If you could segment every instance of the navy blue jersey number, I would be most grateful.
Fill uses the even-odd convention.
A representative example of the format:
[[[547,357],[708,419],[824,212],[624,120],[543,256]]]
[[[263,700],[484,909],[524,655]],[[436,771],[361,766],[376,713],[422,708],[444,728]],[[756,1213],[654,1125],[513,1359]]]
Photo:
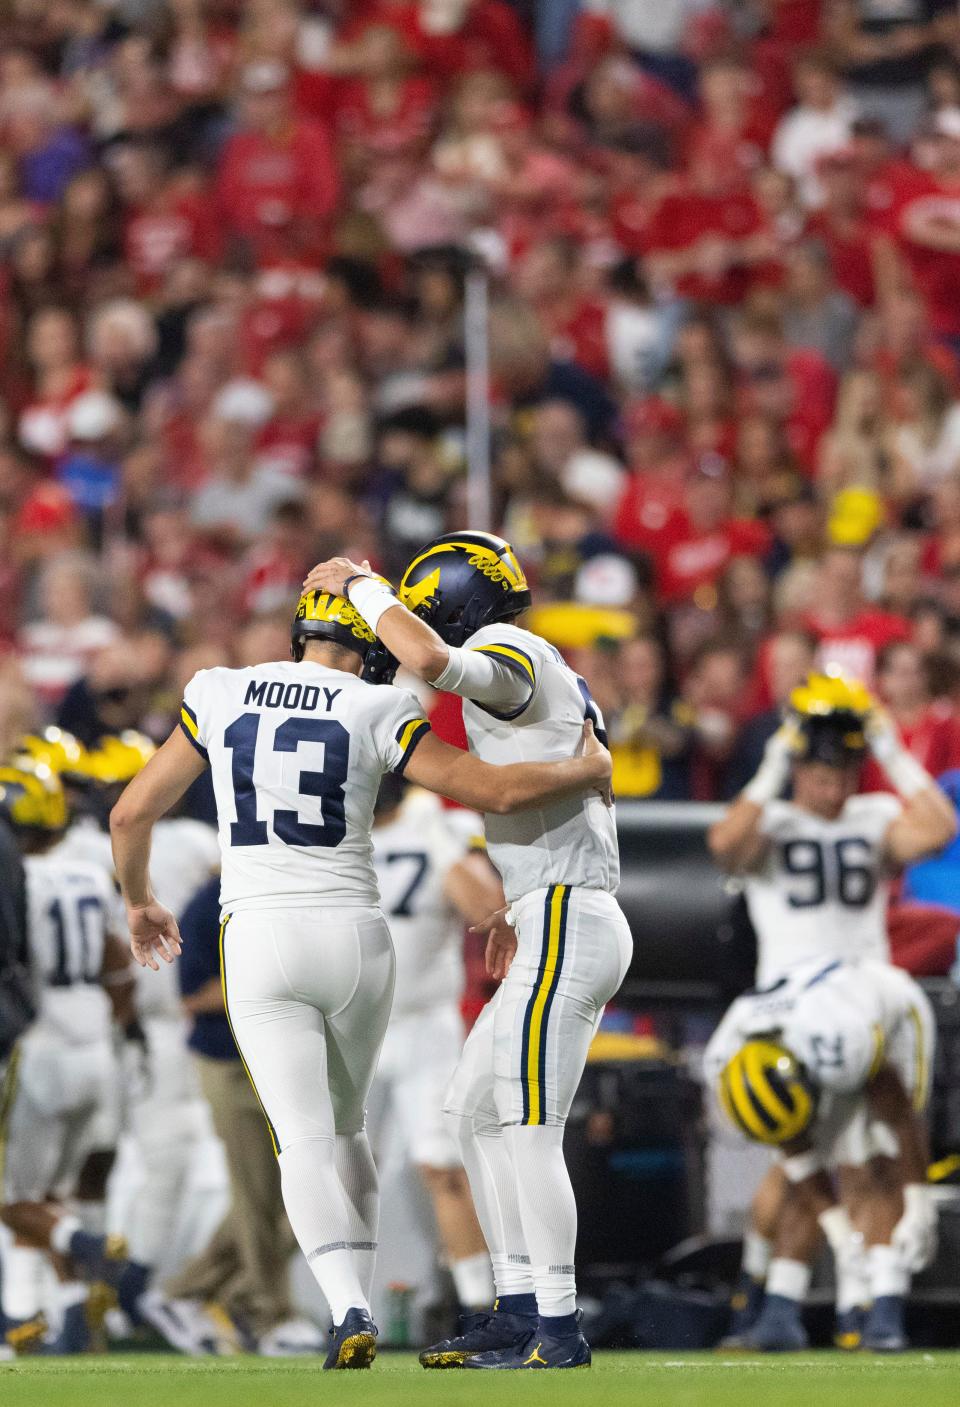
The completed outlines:
[[[272,822],[277,839],[290,846],[334,848],[340,844],[346,834],[345,795],[349,758],[349,734],[343,725],[335,720],[292,716],[277,729],[274,739],[274,751],[296,753],[301,742],[318,742],[324,745],[324,771],[302,770],[299,775],[297,790],[301,796],[318,798],[321,824],[301,822],[296,811],[283,808],[274,811]],[[237,719],[224,732],[224,744],[232,753],[232,777],[237,819],[230,824],[231,846],[254,846],[268,844],[268,823],[258,817],[258,798],[253,776],[255,754],[260,722],[260,714],[248,713]]]
[[[870,843],[862,837],[847,837],[828,847],[815,840],[794,840],[785,842],[781,848],[782,864],[787,874],[801,882],[788,892],[787,899],[791,908],[807,908],[821,905],[831,896],[848,908],[862,908],[868,905],[876,891],[878,876]]]
[[[388,865],[406,861],[412,865],[410,880],[406,888],[389,912],[391,917],[411,917],[413,913],[413,901],[427,874],[429,862],[426,852],[389,852],[385,857]]]

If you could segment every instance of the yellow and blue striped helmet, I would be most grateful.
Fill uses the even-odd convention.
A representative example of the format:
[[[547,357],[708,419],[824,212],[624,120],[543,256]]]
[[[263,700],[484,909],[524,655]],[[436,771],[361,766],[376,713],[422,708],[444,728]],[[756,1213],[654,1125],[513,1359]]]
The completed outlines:
[[[58,832],[66,827],[68,816],[64,788],[57,774],[46,763],[21,755],[13,761],[0,767],[0,811],[16,830]]]
[[[751,1140],[772,1145],[787,1143],[801,1135],[810,1125],[816,1111],[816,1091],[804,1068],[786,1048],[769,1039],[758,1038],[747,1041],[729,1060],[720,1075],[719,1089],[720,1103],[728,1119],[742,1133]]]

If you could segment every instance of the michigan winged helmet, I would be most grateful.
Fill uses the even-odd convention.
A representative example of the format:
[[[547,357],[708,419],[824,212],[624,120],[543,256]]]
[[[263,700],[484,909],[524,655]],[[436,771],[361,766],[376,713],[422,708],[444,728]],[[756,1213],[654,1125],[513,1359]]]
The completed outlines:
[[[457,647],[483,626],[512,619],[530,606],[531,598],[526,578],[513,549],[506,540],[489,533],[465,531],[440,536],[419,550],[406,569],[399,588],[400,601],[412,612],[430,624],[447,644]]]
[[[865,757],[867,748],[866,725],[875,703],[863,683],[835,674],[813,674],[790,695],[788,716],[795,726],[794,756],[797,761],[820,762],[830,766],[840,767],[857,763]]]

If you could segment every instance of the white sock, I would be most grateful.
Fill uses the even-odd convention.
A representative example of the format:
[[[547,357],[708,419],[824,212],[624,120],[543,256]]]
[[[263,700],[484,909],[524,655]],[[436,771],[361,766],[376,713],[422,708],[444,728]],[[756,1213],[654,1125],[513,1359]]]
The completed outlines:
[[[458,1301],[464,1308],[477,1310],[488,1307],[494,1299],[494,1282],[490,1256],[485,1252],[482,1252],[450,1262],[450,1269]]]
[[[350,1218],[342,1185],[336,1171],[333,1137],[315,1136],[287,1145],[279,1155],[283,1200],[291,1226],[312,1271],[328,1303],[334,1324],[339,1325],[351,1307],[369,1310],[369,1304],[362,1290],[355,1261],[351,1249]]]
[[[82,1201],[78,1200],[73,1203],[74,1209],[83,1230],[92,1235],[103,1236],[106,1230],[106,1203],[98,1201]]]
[[[335,1165],[344,1193],[350,1225],[349,1240],[362,1290],[368,1301],[371,1294],[376,1262],[380,1203],[378,1175],[366,1131],[351,1134],[337,1134],[335,1142]]]
[[[2,1304],[4,1314],[10,1319],[19,1321],[33,1319],[40,1311],[43,1304],[44,1269],[44,1253],[33,1248],[15,1244],[11,1241],[4,1244],[2,1266]]]
[[[766,1280],[766,1290],[768,1295],[777,1295],[801,1303],[805,1300],[810,1284],[812,1273],[811,1267],[801,1262],[787,1258],[775,1257],[771,1261]]]
[[[50,1245],[53,1250],[63,1255],[68,1255],[70,1250],[70,1241],[75,1233],[83,1229],[79,1217],[72,1214],[65,1214],[55,1225],[50,1234]]]
[[[568,1315],[576,1312],[576,1285],[574,1261],[577,1229],[576,1202],[563,1154],[563,1127],[555,1125],[537,1126],[511,1125],[506,1130],[515,1172],[519,1205],[525,1242],[531,1258],[531,1267],[539,1314],[544,1317]]]
[[[496,1123],[493,1115],[461,1115],[447,1112],[445,1119],[457,1146],[467,1175],[478,1219],[490,1252],[496,1295],[501,1296],[530,1294],[534,1291],[529,1256],[524,1238],[517,1194],[517,1183],[509,1145],[503,1128]]]
[[[742,1270],[754,1280],[760,1282],[765,1280],[773,1255],[773,1243],[750,1226],[744,1233],[742,1261]]]
[[[867,1251],[872,1299],[891,1296],[904,1297],[909,1291],[911,1276],[899,1252],[892,1245],[873,1245]]]
[[[843,1314],[853,1309],[862,1307],[869,1304],[872,1298],[872,1294],[868,1269],[860,1262],[853,1261],[849,1263],[835,1260],[836,1288],[836,1309],[838,1314]]]

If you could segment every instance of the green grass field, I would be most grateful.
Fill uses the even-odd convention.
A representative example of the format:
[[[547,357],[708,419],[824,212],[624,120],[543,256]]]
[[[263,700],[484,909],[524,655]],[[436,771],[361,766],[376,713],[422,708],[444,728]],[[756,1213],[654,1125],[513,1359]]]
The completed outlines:
[[[960,1403],[960,1353],[915,1353],[896,1358],[841,1355],[826,1352],[761,1360],[704,1354],[597,1353],[592,1370],[565,1373],[484,1375],[457,1371],[424,1373],[412,1355],[382,1354],[370,1372],[322,1374],[317,1361],[244,1358],[194,1361],[165,1354],[0,1363],[0,1404],[4,1407],[224,1407],[307,1407],[331,1401],[402,1407],[501,1405],[589,1403],[604,1407],[816,1407],[955,1407]]]

